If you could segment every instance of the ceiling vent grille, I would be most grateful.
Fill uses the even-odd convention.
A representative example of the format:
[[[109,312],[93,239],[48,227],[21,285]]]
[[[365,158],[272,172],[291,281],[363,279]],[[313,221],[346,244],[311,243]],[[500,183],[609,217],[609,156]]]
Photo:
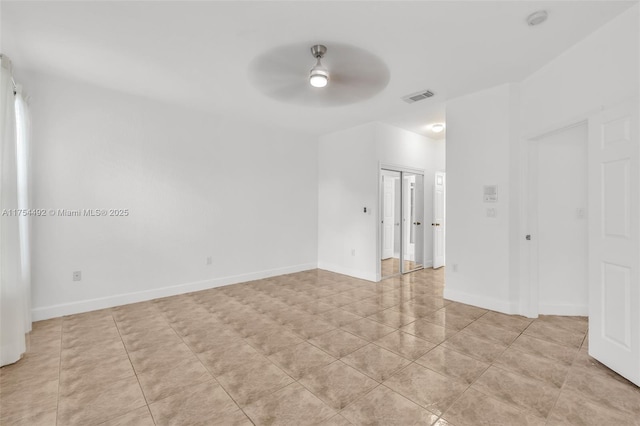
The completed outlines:
[[[418,101],[432,97],[434,94],[433,92],[429,90],[424,90],[426,91],[422,91],[418,92],[405,96],[402,98],[405,102],[409,103],[413,103]]]

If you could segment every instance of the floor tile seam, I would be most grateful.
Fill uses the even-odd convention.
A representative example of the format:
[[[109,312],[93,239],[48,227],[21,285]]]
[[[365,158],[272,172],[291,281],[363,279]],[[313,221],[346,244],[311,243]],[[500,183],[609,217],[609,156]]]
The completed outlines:
[[[561,391],[569,391],[577,393],[583,398],[587,399],[590,402],[597,406],[607,409],[612,409],[606,406],[598,399],[590,395],[580,391],[580,389],[572,389],[567,387],[568,382],[570,375],[573,370],[579,370],[583,369],[582,367],[575,365],[575,359],[565,378]],[[633,416],[637,416],[637,413],[632,413],[623,409],[615,408],[617,410],[627,415]],[[595,374],[599,376],[603,373],[595,372]],[[607,380],[617,380],[614,378],[610,378]],[[640,388],[632,390],[637,392]]]
[[[60,361],[59,359],[58,368],[58,389],[56,393],[56,419],[57,417],[57,412],[59,401],[59,397],[60,377]],[[21,420],[27,418],[28,418],[31,413],[27,414],[28,415],[23,416],[15,420]],[[16,362],[20,362],[25,357],[24,356]],[[49,380],[47,381],[51,381],[53,380]]]
[[[489,364],[489,366],[493,365],[494,361],[500,357],[501,357],[504,352],[509,348],[508,346],[498,355],[492,360],[488,361],[485,359],[481,359],[473,354],[454,349],[444,345],[453,337],[457,336],[461,330],[452,336],[444,339],[444,340],[436,345],[436,347],[442,346],[442,348],[447,350],[456,352],[462,355],[467,356],[474,359],[474,360]],[[435,342],[431,342],[430,340],[426,340],[429,342],[435,344]],[[425,340],[427,339],[422,339]]]
[[[509,373],[515,375],[524,382],[528,381],[532,381],[536,382],[538,386],[542,387],[553,388],[557,391],[560,392],[562,388],[536,378],[529,377],[522,374],[492,363],[491,366],[503,372]],[[481,377],[479,375],[478,379]]]
[[[556,317],[562,317],[562,320],[557,322],[565,321],[580,324],[584,323],[584,321],[577,319],[575,319],[576,317],[581,318],[587,318],[587,328],[589,323],[588,321],[589,315],[556,315],[552,314],[548,315],[546,314],[542,314],[538,317],[547,317],[551,316]],[[562,325],[553,323],[553,321],[548,321],[542,318],[536,318],[538,319],[546,324],[552,324],[565,330],[576,332],[576,330],[569,328],[563,327]]]
[[[357,351],[355,351],[336,360],[342,361],[342,363],[364,375],[380,384],[394,376],[401,371],[413,364],[414,362],[405,358],[386,349],[378,346],[380,348],[388,351],[395,355],[399,356],[403,359],[409,361],[409,363],[401,367],[394,371],[392,375],[385,379],[381,381],[375,378],[370,376],[367,372],[362,371],[358,368],[349,364],[342,359],[351,355]],[[360,348],[361,349],[369,345],[367,345]],[[374,344],[371,341],[370,344]]]
[[[493,362],[488,363],[485,361],[480,361],[488,364],[488,366],[483,369],[471,382],[467,383],[467,387],[464,392],[461,393],[452,403],[447,409],[443,411],[436,422],[443,417],[450,408],[454,406],[457,401],[462,398],[462,397],[477,381],[493,364]],[[428,353],[437,348],[442,346],[442,348],[446,350],[450,350],[459,354],[466,356],[470,356],[467,354],[462,353],[453,349],[450,349],[443,346],[442,345],[443,341],[435,347],[426,353]],[[471,357],[472,359],[479,361],[475,358]],[[419,366],[420,364],[416,362]],[[422,366],[428,368],[428,367]]]
[[[336,360],[339,360],[340,358],[341,357],[336,357],[332,354],[330,353],[326,350],[317,345],[310,341],[311,340],[316,338],[314,336],[314,338],[306,340],[305,342],[309,344],[315,348],[320,350],[326,354],[330,356]],[[343,355],[346,356],[354,352],[355,352],[355,350],[347,354]],[[328,332],[323,334],[323,335],[335,330],[335,329]],[[320,336],[315,336],[318,337]]]
[[[357,397],[354,401],[352,401],[343,408],[337,410],[328,404],[322,399],[320,395],[316,394],[313,390],[304,385],[305,384],[300,381],[309,375],[306,375],[299,378],[301,379],[295,379],[296,383],[300,384],[303,388],[312,394],[317,398],[324,404],[335,412],[335,415],[339,414],[352,404],[364,397],[383,384],[378,381],[367,376],[366,377],[371,379],[375,381],[376,385],[362,395]],[[358,370],[351,366],[343,362],[339,359],[336,360],[327,365],[331,365],[336,362],[340,362],[347,367],[352,368],[358,372],[358,373],[363,374]],[[325,366],[318,366],[317,369],[326,367],[326,364]]]
[[[458,380],[459,378],[455,376],[451,376],[447,375],[428,366],[426,366],[418,362],[418,360],[433,351],[438,348],[445,350],[454,352],[460,355],[468,357],[481,362],[489,365],[481,370],[483,371],[477,375],[472,381],[467,383],[469,387],[475,383],[493,364],[485,361],[481,361],[466,354],[453,349],[442,346],[443,341],[442,343],[437,345],[421,356],[415,359],[414,362],[418,365],[428,369],[448,378],[450,378]]]
[[[536,414],[532,411],[525,409],[515,404],[493,395],[487,393],[481,389],[471,386],[470,387],[471,389],[482,394],[487,397],[495,401],[499,402],[512,408],[516,410],[521,413],[534,417],[538,419],[543,420],[546,422],[549,416],[545,417],[539,416],[541,415]],[[548,412],[551,414],[551,411]]]
[[[211,377],[215,383],[219,385],[221,384],[217,381],[217,377],[206,367],[198,355],[184,339],[182,335],[174,328],[172,322],[168,321],[169,326],[180,339],[184,345],[188,348],[191,354]],[[176,395],[174,393],[168,396]],[[245,338],[239,337],[243,340]],[[158,401],[153,401],[156,402]]]
[[[517,347],[513,347],[510,344],[505,351],[510,349],[519,353],[538,359],[542,361],[551,363],[555,365],[559,365],[566,368],[565,380],[574,362],[573,360],[571,364],[565,365],[561,361],[555,360],[535,353],[531,353],[521,349]],[[500,366],[504,369],[512,372],[517,374],[517,372],[511,369],[506,366]],[[561,388],[562,385],[558,386],[550,382],[544,381],[556,387]],[[496,361],[501,358],[502,357],[497,357]],[[577,351],[576,350],[576,355],[574,355],[574,359],[577,355]]]
[[[56,426],[58,425],[59,421],[59,414],[60,396],[61,384],[62,362],[62,352],[63,338],[64,330],[63,332],[64,321],[64,317],[62,317],[60,328],[60,351],[59,355],[58,376],[58,386],[56,396]]]
[[[567,372],[565,376],[562,384],[560,388],[560,391],[557,396],[547,418],[547,423],[551,417],[551,416],[555,410],[559,400],[565,390],[565,386],[569,377],[570,372],[573,367],[573,361],[572,363],[567,370]]]
[[[358,396],[357,398],[346,405],[346,406],[339,410],[335,410],[337,414],[342,416],[344,418],[350,423],[348,424],[353,424],[341,414],[350,407],[366,397],[377,389],[383,386],[388,389],[390,389],[381,383],[376,383],[378,384],[362,395]],[[394,392],[393,390],[390,391]]]
[[[440,341],[436,341],[430,340],[427,338],[413,334],[407,331],[402,330],[402,328],[398,329],[398,331],[408,334],[414,337],[436,345],[440,345],[451,338],[452,337],[456,336],[461,330],[456,330],[451,328],[447,328],[437,324],[429,323],[429,324],[444,328],[448,330],[453,331],[456,333],[452,335],[451,336]],[[413,323],[408,324],[409,325]]]
[[[508,328],[498,324],[490,323],[480,322],[480,324],[485,325],[487,325],[502,329],[503,330],[518,333],[520,335],[528,328],[530,324],[531,324],[536,321],[534,320],[522,330],[516,330]],[[473,322],[474,323],[478,321],[487,314],[491,312],[497,312],[489,310],[488,312],[484,314]]]
[[[273,389],[267,394],[258,398],[245,406],[245,407],[253,404],[264,398],[269,396],[275,393],[280,391],[285,388],[296,383],[298,384],[310,392],[324,404],[327,404],[309,390],[294,377],[285,371],[278,365],[263,355],[266,360],[276,367],[283,373],[289,377],[293,382],[288,383],[282,386]],[[214,379],[216,382],[236,405],[241,412],[248,418],[251,423],[255,425],[255,422],[251,418],[244,410],[244,409],[232,396],[227,390],[222,383],[218,382],[214,375]],[[225,371],[224,375],[233,370],[233,369]]]
[[[413,362],[416,360],[411,359],[404,355],[397,353],[390,349],[380,345],[377,341],[375,341],[370,342],[370,343],[375,345],[380,348],[386,350],[395,354],[411,362]],[[434,343],[423,339],[419,338],[408,333],[405,333],[413,337],[424,341],[428,343]],[[419,358],[424,355],[431,351],[431,350],[435,348],[430,349],[418,358]],[[398,331],[402,332],[403,331],[397,330]],[[389,333],[392,334],[394,333]]]
[[[457,353],[474,359],[483,363],[487,363],[488,365],[469,385],[470,387],[474,384],[493,366],[498,367],[494,364],[497,359],[499,359],[510,346],[505,347],[505,349],[491,361],[482,360],[476,357],[471,354],[461,352],[443,345],[447,342],[448,339],[446,339],[435,347],[439,347],[442,346],[442,348],[447,350],[451,350]]]
[[[464,391],[459,394],[445,410],[443,410],[441,414],[437,414],[430,410],[423,407],[415,401],[408,397],[394,390],[383,384],[382,385],[386,387],[392,391],[404,397],[420,407],[424,409],[437,416],[437,419],[431,424],[434,424],[438,422],[450,408],[454,406],[457,401],[464,395],[471,386],[471,384],[468,384]]]
[[[464,391],[462,391],[458,397],[444,410],[443,410],[441,414],[437,414],[430,409],[425,407],[410,397],[403,394],[391,388],[383,382],[380,385],[395,393],[411,402],[421,408],[427,411],[438,418],[431,424],[435,424],[444,414],[450,407],[454,405],[457,400],[465,393],[470,386],[467,386]]]
[[[561,362],[561,361],[538,354],[537,353],[529,352],[524,349],[513,346],[514,343],[522,336],[533,339],[541,341],[545,343],[551,343],[566,349],[572,349],[574,352],[572,356],[571,361],[565,365],[569,368],[573,365],[580,351],[580,348],[573,348],[569,346],[561,345],[561,344],[526,334],[523,332],[511,343],[507,349],[512,348],[518,351],[526,354],[540,357],[550,361],[554,361]]]
[[[416,365],[422,368],[425,368],[445,378],[446,379],[450,379],[457,380],[456,378],[452,378],[443,374],[440,372],[431,369],[416,362],[418,360],[410,360],[406,358],[401,355],[397,354],[398,355],[407,360],[411,362],[408,364],[402,367],[393,373],[390,377],[386,379],[381,382],[367,375],[367,377],[369,377],[379,383],[380,386],[383,386],[395,393],[410,401],[420,407],[428,411],[432,414],[438,416],[438,419],[436,419],[436,423],[441,416],[424,407],[420,404],[409,397],[402,394],[402,393],[398,392],[393,389],[389,388],[385,383],[387,381],[398,374],[403,370],[404,370],[408,368],[413,364],[417,364]],[[468,387],[462,392],[460,396],[472,385],[470,384],[464,384]],[[432,351],[434,349],[440,345],[437,345],[437,346],[431,349],[427,352],[425,354]],[[361,373],[366,375],[366,373],[362,372]],[[350,405],[352,404],[350,403],[345,409]],[[381,347],[383,349],[387,349],[382,347]],[[354,368],[356,367],[351,367]],[[443,413],[444,415],[444,410]]]
[[[111,316],[117,331],[126,354],[137,381],[142,395],[145,400],[145,405],[151,414],[150,409],[138,377],[131,361],[129,357],[129,354],[127,350],[118,326],[117,322],[111,313]],[[131,412],[143,407],[144,406],[140,406],[114,417],[107,419],[100,423],[101,424],[105,423],[118,417],[123,416]],[[58,414],[56,417],[56,424],[58,424]],[[152,416],[152,419],[155,425],[155,420],[154,420]],[[129,376],[125,378],[132,377]],[[59,394],[58,399],[59,401]]]
[[[525,335],[529,337],[535,338],[541,340],[568,348],[579,350],[580,350],[581,346],[575,346],[567,344],[564,343],[556,340],[552,340],[548,338],[546,338],[546,335],[543,337],[539,335],[534,335],[526,333],[526,332],[529,328],[528,326],[527,329],[523,330],[521,334],[521,335]],[[530,324],[532,324],[536,323],[536,321],[534,321]]]
[[[138,373],[135,368],[132,361],[128,350],[125,344],[119,329],[117,321],[113,319],[119,334],[124,348],[127,354],[128,359],[135,376],[141,393],[144,399],[146,406],[149,411],[151,417],[154,424],[157,424],[156,420],[153,415],[153,413],[150,408],[149,401],[148,403],[147,397],[143,390]]]
[[[255,423],[244,410],[242,406],[236,401],[223,385],[214,378],[214,380],[231,400],[232,400],[240,412],[242,412],[245,416],[251,423],[255,425]],[[279,388],[278,390],[279,390],[283,388]],[[246,404],[249,405],[251,404]]]
[[[341,327],[338,328],[341,330],[347,332],[354,335],[359,338],[367,341],[370,343],[374,342],[363,336],[358,335],[353,332],[351,332],[348,330],[346,330]],[[378,340],[383,338],[397,331],[399,331],[399,329],[394,328],[392,331],[385,334],[380,337],[379,337],[374,340]],[[383,325],[390,328],[393,328],[393,327],[382,324]],[[345,324],[345,326],[347,325],[349,324]]]
[[[309,392],[315,397],[322,403],[329,408],[335,412],[334,415],[339,414],[339,410],[335,410],[334,408],[330,406],[310,389],[305,386],[300,380],[307,376],[311,370],[323,368],[337,361],[340,361],[340,359],[335,359],[335,360],[326,365],[314,367],[308,370],[307,374],[302,376],[298,379],[289,374],[277,365],[276,366],[282,370],[286,374],[294,381],[294,383],[290,383],[281,388],[274,392],[274,393],[287,387],[295,383],[299,385],[304,389]],[[258,400],[254,401],[254,403],[261,399],[260,397]],[[326,418],[329,419],[334,416]]]
[[[309,341],[337,330],[347,333],[359,339],[364,340],[368,343],[373,343],[369,341],[346,330],[343,330],[343,329],[339,327],[337,328],[329,331],[313,338],[306,340],[306,342],[328,354],[337,359],[348,355],[352,353],[365,346],[366,346],[366,344],[357,348],[354,350],[348,353],[336,358],[336,357],[320,347]]]
[[[499,359],[523,333],[524,332],[520,332],[509,344],[504,344],[500,342],[493,340],[488,343],[493,343],[501,346],[505,346],[505,348],[488,363],[492,366],[498,358]],[[468,356],[477,360],[484,362],[488,362],[488,361],[477,358],[472,354],[465,354]],[[464,330],[474,322],[472,322],[459,331],[454,335],[450,337],[456,336]],[[487,342],[488,339],[472,336]],[[444,343],[451,338],[447,338],[440,344]],[[460,351],[455,351],[458,352]]]

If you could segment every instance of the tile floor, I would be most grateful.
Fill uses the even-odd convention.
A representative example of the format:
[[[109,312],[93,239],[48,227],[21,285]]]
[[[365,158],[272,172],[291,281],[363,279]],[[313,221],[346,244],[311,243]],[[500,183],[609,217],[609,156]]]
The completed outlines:
[[[388,258],[390,259],[381,260],[381,277],[390,277],[400,273],[400,260],[397,258]],[[404,271],[410,271],[417,268],[418,266],[417,262],[405,260],[404,263]]]
[[[30,338],[30,351],[19,363],[0,369],[0,425],[271,425],[276,424],[299,425],[483,425],[640,425],[640,390],[587,356],[586,318],[547,316],[533,321],[443,300],[443,272],[429,269],[375,284],[320,270],[310,271],[35,323]]]

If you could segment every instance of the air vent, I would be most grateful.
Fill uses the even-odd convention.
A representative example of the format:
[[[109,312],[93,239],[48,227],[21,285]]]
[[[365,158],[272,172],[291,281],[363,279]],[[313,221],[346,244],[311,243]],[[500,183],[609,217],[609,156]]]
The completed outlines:
[[[430,97],[434,96],[434,93],[429,90],[425,90],[408,95],[402,98],[405,102],[409,103],[413,103]]]

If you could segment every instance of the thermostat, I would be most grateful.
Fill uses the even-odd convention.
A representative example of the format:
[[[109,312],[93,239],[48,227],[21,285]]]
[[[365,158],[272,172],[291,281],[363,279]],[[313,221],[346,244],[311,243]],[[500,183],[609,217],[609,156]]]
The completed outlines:
[[[484,202],[497,202],[498,198],[497,187],[497,185],[486,185],[485,184],[483,193],[484,195]]]

